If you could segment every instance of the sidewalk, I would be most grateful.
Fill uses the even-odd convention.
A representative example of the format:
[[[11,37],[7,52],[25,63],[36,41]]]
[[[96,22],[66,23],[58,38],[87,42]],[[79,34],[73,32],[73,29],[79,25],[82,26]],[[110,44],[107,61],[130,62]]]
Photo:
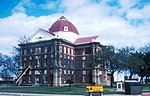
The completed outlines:
[[[12,93],[0,92],[0,96],[85,96],[83,95],[65,95],[51,94],[39,94],[25,93]]]
[[[86,95],[65,95],[51,94],[39,94],[25,93],[12,93],[0,92],[0,96],[88,96]],[[116,94],[102,95],[103,96],[150,96],[150,93],[144,93],[141,95],[130,95],[120,94]],[[100,96],[98,94],[94,94],[91,96]]]

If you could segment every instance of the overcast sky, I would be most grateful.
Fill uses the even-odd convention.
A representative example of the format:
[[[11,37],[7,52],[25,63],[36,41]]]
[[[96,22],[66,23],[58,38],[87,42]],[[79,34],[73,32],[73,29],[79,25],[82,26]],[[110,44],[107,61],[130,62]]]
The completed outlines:
[[[106,45],[111,44],[117,47],[130,46],[134,46],[138,48],[150,42],[150,0],[0,0],[0,47],[0,53],[7,54],[11,54],[13,46],[17,46],[19,37],[25,35],[30,36],[40,28],[47,30],[56,20],[62,16],[64,16],[77,27],[78,30],[81,37],[97,35],[99,36],[100,43]]]

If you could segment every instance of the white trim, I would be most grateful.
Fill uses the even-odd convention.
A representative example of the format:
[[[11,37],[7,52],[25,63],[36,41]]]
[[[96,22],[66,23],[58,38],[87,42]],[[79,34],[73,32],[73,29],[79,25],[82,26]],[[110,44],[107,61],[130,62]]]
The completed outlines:
[[[47,32],[46,30],[39,28],[34,34],[30,36],[29,41],[30,42],[37,42],[43,40],[49,40],[55,37],[55,36]],[[39,37],[40,39],[37,38]],[[40,37],[41,37],[42,38],[40,38]]]
[[[55,32],[52,32],[56,35],[55,38],[61,38],[69,41],[73,43],[79,38],[79,37],[80,36],[75,33],[70,31],[59,31]]]

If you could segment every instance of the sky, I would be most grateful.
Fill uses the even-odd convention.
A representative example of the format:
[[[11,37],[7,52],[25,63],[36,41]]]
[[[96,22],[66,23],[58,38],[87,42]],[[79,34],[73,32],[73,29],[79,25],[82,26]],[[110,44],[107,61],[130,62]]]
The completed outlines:
[[[127,46],[133,46],[137,48],[143,47],[145,44],[150,43],[150,0],[0,0],[0,42],[0,53],[7,54],[12,54],[13,47],[18,45],[20,37],[26,36],[30,36],[40,28],[48,30],[52,24],[62,16],[64,16],[71,22],[75,25],[79,32],[80,37],[93,36],[98,35],[101,45],[113,45],[119,48]]]

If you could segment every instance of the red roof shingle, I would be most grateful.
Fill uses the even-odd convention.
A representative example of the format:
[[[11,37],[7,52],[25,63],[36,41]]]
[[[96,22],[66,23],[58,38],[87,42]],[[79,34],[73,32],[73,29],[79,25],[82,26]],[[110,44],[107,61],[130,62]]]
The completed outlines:
[[[78,38],[74,43],[74,44],[78,44],[89,43],[93,41],[91,40],[97,40],[95,39],[99,36],[90,36],[92,37],[88,37]]]
[[[66,32],[72,32],[78,35],[79,35],[79,33],[75,26],[70,22],[63,16],[61,17],[60,18],[60,19],[53,23],[51,27],[48,29],[50,34],[51,33],[52,33],[60,31],[64,31],[64,28],[64,27],[68,27],[68,31],[65,31]]]

